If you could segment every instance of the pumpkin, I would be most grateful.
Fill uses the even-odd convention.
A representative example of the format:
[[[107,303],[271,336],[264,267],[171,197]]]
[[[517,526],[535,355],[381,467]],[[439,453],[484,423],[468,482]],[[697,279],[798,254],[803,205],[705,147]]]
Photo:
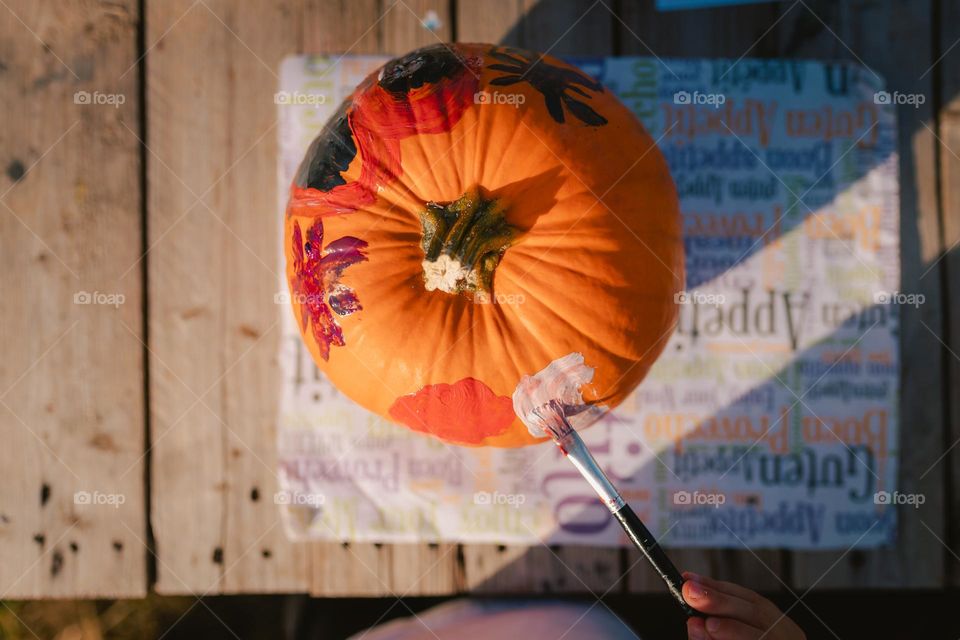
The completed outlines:
[[[683,250],[676,192],[663,157],[638,120],[613,94],[581,71],[552,57],[514,48],[481,44],[445,44],[426,47],[391,61],[369,77],[343,103],[310,146],[292,184],[285,220],[284,243],[293,310],[304,340],[317,365],[341,392],[368,410],[411,429],[458,445],[514,447],[538,442],[513,411],[511,397],[523,378],[573,358],[594,371],[581,387],[583,427],[620,403],[640,382],[664,346],[678,316],[674,296],[683,286]]]

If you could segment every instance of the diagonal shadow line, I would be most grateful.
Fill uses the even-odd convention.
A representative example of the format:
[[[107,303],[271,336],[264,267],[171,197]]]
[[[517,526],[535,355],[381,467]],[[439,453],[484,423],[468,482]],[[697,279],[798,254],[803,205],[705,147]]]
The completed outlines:
[[[812,215],[816,215],[803,199],[826,177],[830,174],[833,169],[854,149],[861,140],[877,126],[876,121],[853,143],[839,156],[835,162],[804,190],[802,194],[798,195],[765,163],[754,153],[757,158],[767,169],[794,197],[794,202],[784,210],[778,218],[771,224],[767,230],[756,239],[754,243],[735,260],[734,264],[738,263],[747,257],[780,222],[785,218],[788,213],[802,203]],[[836,233],[830,228],[831,232],[839,239]],[[746,143],[741,139],[742,144],[746,147]],[[736,136],[734,132],[728,128],[732,134]],[[754,152],[748,147],[748,151]]]
[[[539,54],[538,58],[524,72],[519,79],[524,80],[530,72],[559,44],[561,40],[581,22],[600,2],[600,0],[596,0],[559,36],[546,50]]]
[[[806,389],[802,395],[798,395],[780,376],[769,364],[753,351],[747,343],[738,336],[734,336],[756,361],[763,365],[784,389],[790,392],[797,400],[790,408],[791,411],[799,403],[816,418],[820,424],[826,428],[837,441],[841,443],[856,460],[880,482],[881,478],[864,462],[860,458],[846,442],[803,400],[820,382],[835,367],[864,339],[869,332],[879,324],[879,319],[873,325],[863,332],[857,340],[841,354],[827,370],[812,384]],[[757,440],[748,448],[747,452],[753,449],[770,431],[772,426]],[[738,462],[743,459],[746,453],[736,461]],[[783,413],[776,423],[782,420]],[[731,466],[724,475],[732,470]]]
[[[813,10],[804,0],[798,0],[817,21],[832,35],[854,58],[878,80],[882,81],[882,78],[855,53],[851,47]]]
[[[677,81],[681,80],[680,76],[654,51],[621,17],[618,12],[613,9],[602,0],[599,1],[611,14],[632,36],[635,39],[666,69],[672,74]]]
[[[817,213],[797,194],[745,141],[724,122],[721,123],[740,143],[746,150],[750,152],[785,189],[795,198],[795,203],[781,214],[780,218],[756,241],[751,249],[782,220],[786,213],[793,209],[796,204],[802,204],[812,217]],[[878,275],[844,239],[839,236],[831,226],[827,225],[827,229],[841,245],[867,269],[877,280],[881,279]],[[844,156],[877,125],[875,123],[854,142],[840,158]],[[819,183],[826,174],[813,184]],[[837,164],[833,164],[827,173]],[[809,193],[809,188],[803,195]]]
[[[844,352],[842,356],[835,361],[813,384],[809,386],[805,392],[799,396],[790,388],[781,381],[779,382],[797,398],[797,401],[792,404],[788,411],[793,409],[799,404],[803,402],[803,398],[827,375],[836,367],[849,352],[856,347],[877,324],[881,321],[877,320],[874,324],[861,334],[859,338]],[[773,428],[780,423],[786,414],[782,413],[780,415],[762,435],[722,474],[718,480],[722,480],[742,459],[768,435]],[[765,364],[759,357],[755,356],[754,357]],[[860,462],[859,456],[853,455]],[[808,409],[808,405],[804,404]],[[832,428],[830,433],[833,433]],[[834,437],[837,437],[834,432]],[[847,445],[846,446],[853,453]]]
[[[639,359],[626,369],[616,381],[610,385],[610,388],[615,388],[623,378],[627,376],[633,368],[643,361],[647,354],[665,338],[674,331],[675,327],[671,326],[641,355]],[[524,476],[534,469],[544,457],[554,451],[553,446],[543,447],[544,450],[528,464],[526,465],[521,473]],[[670,465],[667,464],[660,456],[656,449],[652,447],[647,447],[657,461],[679,481],[681,480]],[[642,442],[644,439],[639,436],[633,429],[631,423],[624,423],[623,428],[632,434],[637,440]]]
[[[796,0],[793,4],[784,11],[781,12],[779,16],[737,59],[718,79],[723,80],[729,72],[741,62],[770,32],[800,3],[800,0]]]

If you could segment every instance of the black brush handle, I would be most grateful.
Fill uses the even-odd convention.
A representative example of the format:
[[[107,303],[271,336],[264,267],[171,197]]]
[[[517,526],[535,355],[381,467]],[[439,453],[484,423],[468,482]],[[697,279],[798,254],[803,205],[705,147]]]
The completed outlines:
[[[665,583],[672,596],[688,617],[707,617],[705,614],[694,609],[684,600],[681,589],[684,581],[683,577],[652,535],[629,505],[625,505],[613,513],[616,518],[630,539],[645,556]]]

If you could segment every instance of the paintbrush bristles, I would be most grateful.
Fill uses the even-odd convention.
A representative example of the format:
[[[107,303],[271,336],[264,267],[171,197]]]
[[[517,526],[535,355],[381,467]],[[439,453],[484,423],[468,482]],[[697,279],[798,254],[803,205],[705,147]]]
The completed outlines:
[[[564,440],[573,432],[573,428],[566,419],[562,404],[557,400],[553,400],[532,410],[532,412],[539,420],[540,426],[559,444]]]

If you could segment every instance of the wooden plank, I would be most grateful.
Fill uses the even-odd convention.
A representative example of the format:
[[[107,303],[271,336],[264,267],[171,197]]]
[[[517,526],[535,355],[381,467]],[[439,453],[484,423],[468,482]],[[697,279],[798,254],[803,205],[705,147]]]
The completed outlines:
[[[613,16],[604,5],[593,0],[460,0],[457,5],[457,40],[463,42],[483,42],[512,45],[555,55],[609,55],[613,53]]]
[[[522,7],[524,12],[523,19],[516,24],[520,46],[554,55],[611,55],[615,53],[613,46],[613,16],[607,6],[594,0],[523,0]]]
[[[449,543],[435,544],[313,543],[313,579],[310,586],[311,595],[344,597],[377,595],[401,597],[431,595],[445,595],[459,591],[463,581],[458,545]]]
[[[328,596],[448,594],[459,590],[462,580],[457,544],[380,545],[369,543],[312,543],[312,570],[309,587],[311,594]],[[313,2],[307,5],[304,23],[311,27],[304,37],[307,51],[312,53],[349,54],[374,53],[399,55],[417,47],[451,40],[452,26],[448,2],[441,0],[352,0],[348,10],[338,14],[338,2]],[[424,23],[436,27],[431,31]]]
[[[7,124],[0,131],[4,170],[0,182],[0,286],[4,300],[0,310],[0,464],[6,480],[0,484],[0,599],[67,597],[142,597],[146,591],[146,512],[144,502],[144,390],[142,332],[142,272],[136,266],[141,247],[140,150],[134,133],[139,127],[139,86],[136,62],[138,9],[134,1],[37,3],[26,0],[9,1],[0,10],[0,106]]]
[[[465,545],[463,549],[466,588],[475,594],[590,593],[599,596],[607,592],[618,593],[622,591],[625,578],[619,549],[565,546],[479,545]]]
[[[773,3],[692,10],[658,12],[651,0],[630,0],[622,3],[620,18],[617,22],[622,55],[695,58],[702,57],[727,57],[738,58],[742,55],[753,57],[766,57],[779,54],[774,36],[762,37],[780,16],[781,12],[789,9]]]
[[[960,38],[960,4],[952,0],[940,0],[940,51],[935,53],[939,59],[933,71],[940,80],[939,117],[941,143],[938,148],[940,161],[941,207],[944,255],[941,261],[927,269],[937,269],[945,280],[941,290],[948,293],[945,300],[945,334],[949,337],[947,359],[949,385],[946,396],[951,399],[948,403],[950,412],[947,417],[950,425],[946,444],[949,460],[939,463],[949,465],[948,477],[953,479],[947,493],[952,498],[948,506],[948,535],[943,539],[950,544],[954,556],[960,555],[960,443],[960,392],[960,285],[960,189],[960,89],[960,78],[956,72],[960,65],[960,50],[953,46]],[[960,566],[948,561],[948,578],[951,585],[960,587]]]
[[[943,301],[945,308],[946,334],[949,338],[945,364],[949,371],[947,395],[952,399],[947,406],[950,412],[946,417],[950,426],[944,449],[945,459],[936,464],[944,467],[953,483],[946,493],[951,499],[947,506],[947,535],[941,536],[942,540],[949,545],[953,556],[960,556],[960,450],[960,392],[960,295],[960,250],[960,161],[955,154],[960,154],[960,112],[951,109],[941,112],[939,134],[942,141],[939,151],[941,170],[940,174],[942,213],[945,253],[941,264],[931,265],[927,268],[940,270],[941,277],[945,277],[946,282],[942,290],[949,293]],[[946,566],[949,584],[960,587],[960,567],[951,562],[948,554]],[[944,94],[944,102],[955,97]]]
[[[937,155],[940,150],[934,132],[923,124],[934,121],[934,90],[936,73],[926,73],[935,60],[931,1],[905,3],[850,2],[843,5],[842,21],[833,28],[839,39],[828,32],[821,36],[840,42],[839,57],[861,60],[884,76],[889,90],[925,95],[926,102],[918,108],[905,104],[898,108],[900,168],[901,244],[902,275],[900,291],[925,295],[926,303],[917,307],[902,305],[900,311],[901,364],[899,492],[924,494],[927,502],[919,509],[904,505],[898,511],[898,537],[895,547],[871,551],[794,553],[791,561],[796,587],[934,588],[943,585],[946,549],[939,540],[945,540],[944,501],[945,463],[935,464],[944,452],[944,378],[946,371],[942,345],[941,288],[940,270],[928,268],[940,255],[942,244],[937,196]]]
[[[309,549],[286,541],[273,495],[277,491],[275,431],[277,391],[278,308],[271,303],[278,286],[276,186],[276,71],[283,56],[300,47],[300,3],[256,1],[243,6],[223,0],[200,3],[178,0],[147,2],[148,182],[152,448],[153,456],[153,523],[158,552],[156,591],[163,593],[288,592],[308,589]]]
[[[380,52],[397,56],[418,47],[450,41],[452,37],[452,25],[449,11],[450,3],[444,0],[405,0],[392,5],[392,0],[383,0],[386,7],[383,19],[383,37]],[[431,24],[428,18],[436,18],[436,24]]]
[[[328,52],[342,54],[348,53],[356,55],[377,53],[382,39],[382,22],[383,10],[381,0],[307,0],[302,16],[303,30],[303,52],[310,53]]]
[[[521,33],[524,15],[524,0],[461,0],[457,2],[455,34],[457,41],[499,44],[514,46],[523,46],[519,44],[524,40]]]
[[[604,5],[588,0],[563,1],[549,0],[538,2],[531,0],[461,0],[457,6],[457,40],[465,42],[484,42],[504,44],[548,52],[552,55],[613,55],[613,16]],[[581,547],[472,544],[463,547],[465,589],[476,593],[593,592],[598,595],[610,590],[617,592],[623,590],[621,554],[620,549]]]

